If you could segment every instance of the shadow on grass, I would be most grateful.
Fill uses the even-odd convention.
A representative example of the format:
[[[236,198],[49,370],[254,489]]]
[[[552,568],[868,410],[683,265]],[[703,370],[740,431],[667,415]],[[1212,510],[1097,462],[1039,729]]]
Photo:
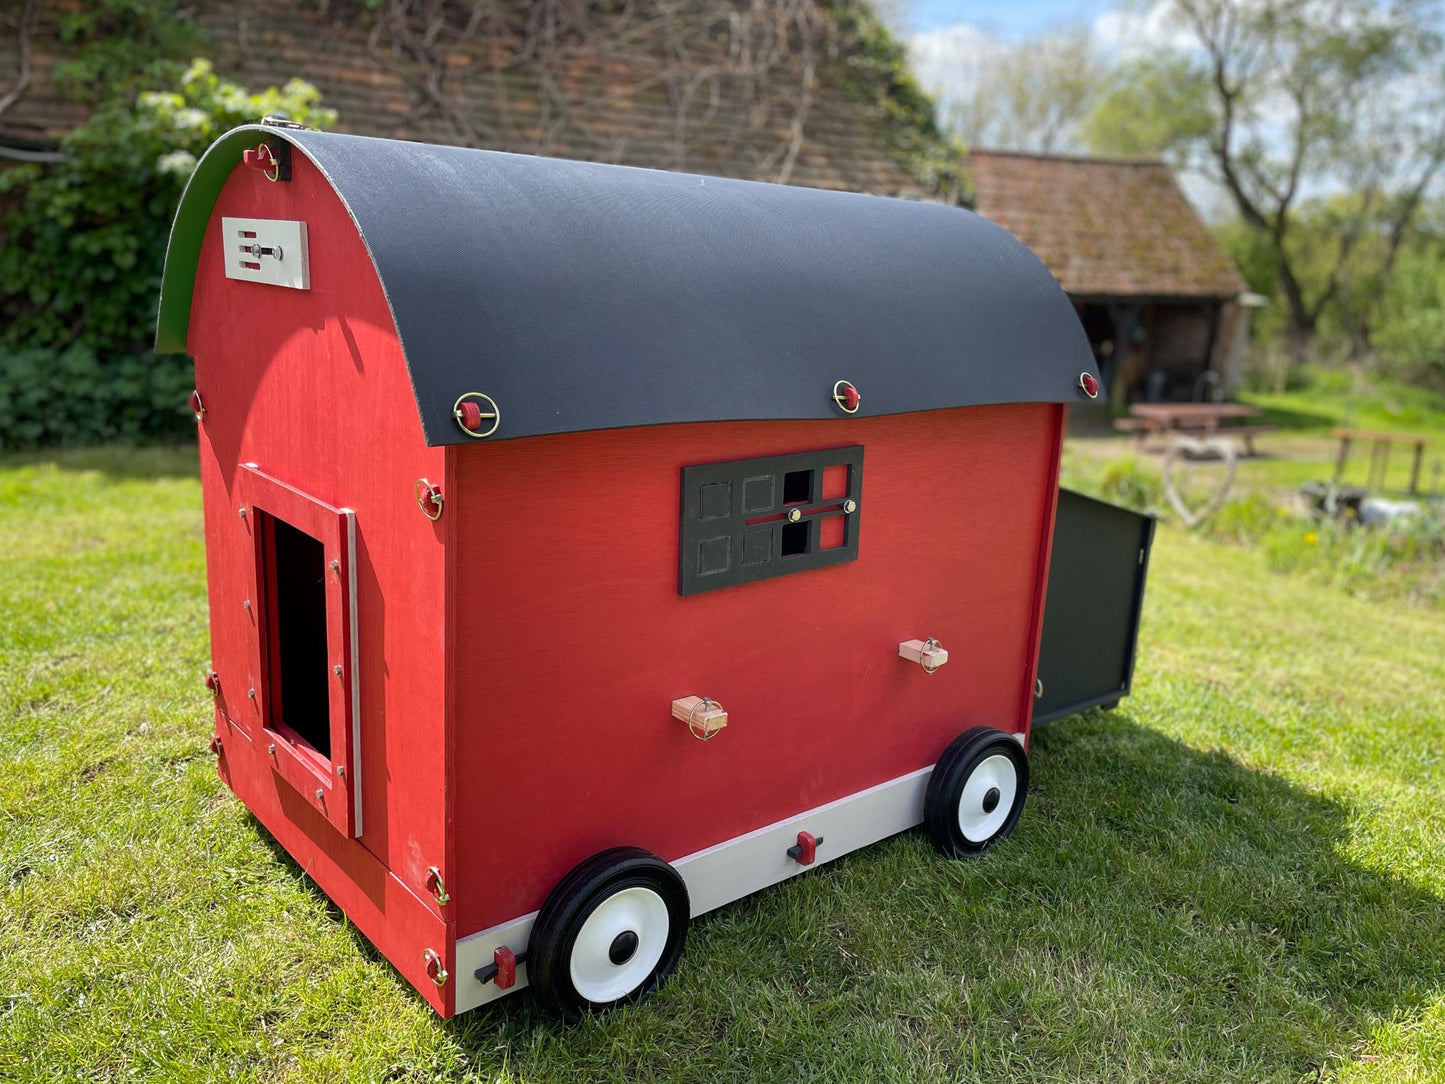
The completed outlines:
[[[0,451],[0,469],[50,465],[66,471],[93,471],[115,480],[139,480],[199,477],[198,447],[194,443],[182,445],[126,446],[120,445],[104,445],[68,448],[54,448],[29,451]]]
[[[1050,725],[1035,736],[1030,802],[1013,837],[979,862],[945,862],[916,831],[856,853],[694,921],[680,970],[650,1003],[567,1028],[543,1016],[523,992],[438,1026],[475,1068],[540,1078],[621,1074],[641,1079],[843,1078],[857,1065],[905,1079],[1027,1076],[1050,1079],[1296,1079],[1358,1054],[1373,1022],[1414,1014],[1445,985],[1445,900],[1347,854],[1354,812],[1345,805],[1214,752],[1201,752],[1115,713],[1094,712]]]

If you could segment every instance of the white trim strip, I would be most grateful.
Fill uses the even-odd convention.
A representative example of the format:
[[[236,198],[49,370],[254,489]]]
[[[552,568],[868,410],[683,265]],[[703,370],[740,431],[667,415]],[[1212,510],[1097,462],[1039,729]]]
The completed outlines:
[[[933,768],[928,767],[685,856],[672,863],[687,883],[693,918],[850,852],[906,830],[922,822],[925,790]],[[457,940],[456,951],[456,1011],[460,1013],[510,993],[476,981],[474,971],[492,962],[495,949],[503,944],[519,955],[526,950],[537,911]],[[785,854],[801,830],[821,838],[814,866],[803,867]],[[515,991],[527,985],[526,963],[518,964]]]
[[[347,613],[349,621],[351,714],[352,747],[351,782],[353,790],[353,837],[360,838],[363,833],[361,740],[361,708],[359,666],[359,632],[357,584],[356,516],[352,509],[342,509],[346,522],[347,565],[348,573]]]

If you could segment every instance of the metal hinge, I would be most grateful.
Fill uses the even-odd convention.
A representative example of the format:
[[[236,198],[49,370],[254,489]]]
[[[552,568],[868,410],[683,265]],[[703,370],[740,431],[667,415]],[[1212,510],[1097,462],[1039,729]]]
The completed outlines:
[[[285,129],[303,129],[304,125],[292,120],[284,114],[267,114],[260,119],[259,124],[267,126]]]

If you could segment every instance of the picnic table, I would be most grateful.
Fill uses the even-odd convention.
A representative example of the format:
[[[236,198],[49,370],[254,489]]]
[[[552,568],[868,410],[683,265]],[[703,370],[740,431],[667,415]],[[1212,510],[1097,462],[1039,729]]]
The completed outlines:
[[[1408,492],[1412,495],[1417,493],[1424,451],[1428,438],[1404,434],[1341,428],[1336,428],[1331,433],[1341,441],[1335,467],[1334,480],[1338,484],[1344,472],[1353,441],[1371,441],[1371,455],[1367,489],[1383,489],[1384,485],[1390,449],[1395,444],[1413,445],[1415,449]]]
[[[1130,418],[1115,419],[1115,428],[1133,432],[1140,444],[1148,434],[1172,432],[1201,432],[1242,437],[1248,454],[1254,455],[1253,437],[1259,433],[1273,431],[1273,426],[1242,423],[1263,413],[1259,408],[1240,403],[1222,402],[1146,403],[1130,404]]]

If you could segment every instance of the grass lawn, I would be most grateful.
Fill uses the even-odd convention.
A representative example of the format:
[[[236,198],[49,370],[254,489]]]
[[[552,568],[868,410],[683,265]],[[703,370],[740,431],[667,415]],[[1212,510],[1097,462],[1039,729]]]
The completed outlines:
[[[634,1080],[1408,1081],[1445,1079],[1445,621],[1433,608],[1369,603],[1308,579],[1269,572],[1260,554],[1160,527],[1152,568],[1135,695],[1112,713],[1092,713],[1041,729],[1033,746],[1034,787],[1016,835],[982,862],[947,863],[917,834],[900,836],[697,921],[675,979],[650,1003],[569,1029],[541,1016],[524,994],[445,1024],[434,1017],[218,782],[208,749],[210,702],[199,681],[207,656],[200,503],[192,452],[115,450],[0,461],[0,1060],[0,1080]]]

